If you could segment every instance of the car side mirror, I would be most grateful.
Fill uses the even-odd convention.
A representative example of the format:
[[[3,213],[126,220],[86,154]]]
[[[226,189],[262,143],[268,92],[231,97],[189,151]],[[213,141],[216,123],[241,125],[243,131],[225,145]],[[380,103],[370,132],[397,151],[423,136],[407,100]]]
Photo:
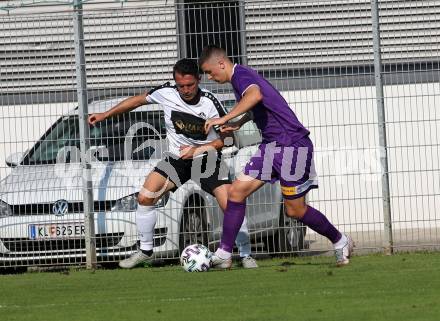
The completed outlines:
[[[14,167],[18,166],[23,159],[25,152],[18,152],[10,155],[5,159],[6,165],[10,167]]]

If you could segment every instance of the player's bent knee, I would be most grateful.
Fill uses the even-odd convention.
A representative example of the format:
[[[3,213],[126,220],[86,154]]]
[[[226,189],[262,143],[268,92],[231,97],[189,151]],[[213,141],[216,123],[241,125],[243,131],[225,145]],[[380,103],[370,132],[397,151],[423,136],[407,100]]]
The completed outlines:
[[[303,203],[293,203],[285,202],[285,212],[286,216],[291,217],[297,219],[301,219],[304,215],[307,210],[307,205]]]
[[[301,219],[304,215],[305,212],[294,210],[286,210],[285,215],[286,213],[286,216],[297,219]]]
[[[232,184],[228,192],[228,199],[229,199],[236,202],[244,202],[247,196],[245,192],[240,188],[236,186],[233,185],[235,184]]]

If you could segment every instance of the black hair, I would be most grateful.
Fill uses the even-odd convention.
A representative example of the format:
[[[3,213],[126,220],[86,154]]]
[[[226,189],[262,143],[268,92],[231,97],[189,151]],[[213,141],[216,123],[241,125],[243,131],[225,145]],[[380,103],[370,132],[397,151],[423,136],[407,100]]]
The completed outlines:
[[[173,77],[175,80],[175,76],[176,72],[182,75],[191,75],[197,78],[201,77],[200,76],[199,68],[196,61],[192,59],[185,58],[178,61],[177,61],[173,68]]]

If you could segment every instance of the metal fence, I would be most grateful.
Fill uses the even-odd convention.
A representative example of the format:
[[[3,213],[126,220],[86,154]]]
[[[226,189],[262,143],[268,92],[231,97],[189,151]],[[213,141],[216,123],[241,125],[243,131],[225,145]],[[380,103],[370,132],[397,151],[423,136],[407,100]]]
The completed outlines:
[[[316,165],[321,187],[308,195],[308,201],[323,212],[337,227],[353,236],[359,251],[392,251],[402,249],[438,248],[440,241],[439,191],[440,72],[440,3],[436,1],[361,0],[267,1],[263,0],[229,1],[81,1],[63,2],[7,1],[0,4],[0,116],[2,137],[0,143],[0,267],[88,263],[89,268],[99,263],[116,262],[136,250],[137,236],[135,225],[136,196],[146,175],[167,148],[160,107],[142,109],[107,121],[98,128],[90,128],[86,122],[88,113],[113,107],[118,98],[140,93],[172,79],[172,65],[181,57],[197,58],[204,45],[215,43],[224,47],[235,61],[250,65],[268,78],[281,92],[300,119],[310,131],[316,150]],[[214,199],[191,182],[161,200],[157,206],[158,220],[155,231],[155,251],[158,259],[175,259],[185,244],[202,240],[214,247],[220,236],[222,215]],[[279,186],[268,184],[248,200],[247,221],[255,254],[286,254],[330,251],[332,247],[326,239],[284,217]],[[237,134],[241,145],[224,150],[233,177],[257,148],[258,132],[250,123]],[[127,131],[141,122],[152,124],[160,133],[153,146],[157,156],[125,154],[127,136],[133,152],[150,135],[147,129],[139,127],[132,134]],[[202,86],[216,93],[228,108],[232,104],[231,87],[217,85],[203,78]]]

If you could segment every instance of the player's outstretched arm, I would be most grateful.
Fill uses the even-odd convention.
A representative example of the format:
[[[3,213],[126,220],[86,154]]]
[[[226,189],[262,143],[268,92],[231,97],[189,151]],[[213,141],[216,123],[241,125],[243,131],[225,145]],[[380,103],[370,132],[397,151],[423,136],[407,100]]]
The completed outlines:
[[[229,113],[220,118],[210,119],[206,121],[205,126],[205,132],[208,133],[211,127],[216,125],[221,126],[223,125],[232,119],[241,115],[252,109],[256,105],[263,99],[260,89],[257,85],[251,85],[245,92],[243,96],[239,102],[235,105]]]
[[[236,121],[230,122],[225,123],[224,125],[220,127],[220,131],[223,133],[229,133],[238,130],[246,123],[251,120],[253,120],[253,116],[251,112],[248,112],[242,116],[240,119]]]
[[[102,113],[95,113],[90,115],[88,119],[89,124],[94,125],[97,123],[115,115],[124,113],[132,110],[142,105],[147,104],[146,97],[145,93],[140,95],[132,96],[122,101],[118,104],[107,111]]]
[[[216,139],[211,142],[202,145],[196,146],[190,146],[184,145],[180,146],[180,157],[183,159],[190,159],[195,157],[206,152],[214,150],[221,150],[225,145],[229,146],[233,145],[234,141],[233,134],[231,133],[220,133],[220,138]]]
[[[256,85],[252,85],[245,91],[241,99],[232,109],[226,116],[228,121],[247,112],[260,102],[262,101],[263,97],[259,87]]]
[[[224,145],[223,140],[219,138],[209,143],[204,144],[199,146],[188,146],[184,145],[180,146],[180,157],[183,159],[191,159],[201,154],[214,150],[220,150]]]

